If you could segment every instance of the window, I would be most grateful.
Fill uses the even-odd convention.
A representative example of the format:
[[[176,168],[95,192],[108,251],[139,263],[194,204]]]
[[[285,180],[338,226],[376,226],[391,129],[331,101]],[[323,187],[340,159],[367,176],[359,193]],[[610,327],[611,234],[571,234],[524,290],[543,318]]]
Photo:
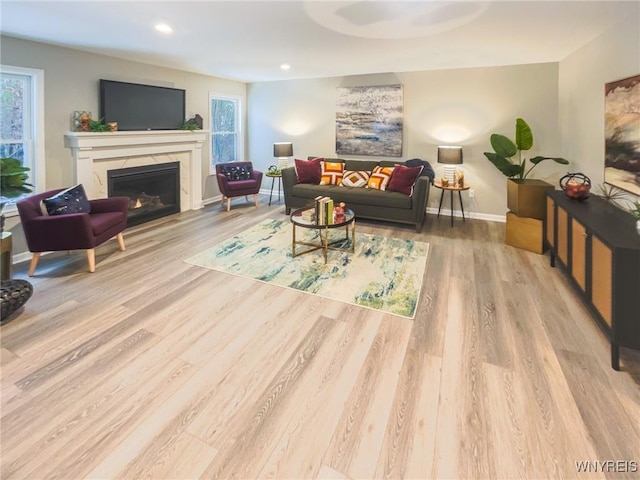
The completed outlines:
[[[18,158],[23,165],[30,168],[29,181],[34,187],[35,192],[44,190],[44,71],[8,66],[0,66],[0,156]],[[11,208],[7,206],[6,213],[14,213]]]
[[[241,161],[243,157],[243,143],[241,124],[241,97],[237,96],[211,94],[210,99],[212,156],[212,173],[215,169],[215,164],[236,161]]]

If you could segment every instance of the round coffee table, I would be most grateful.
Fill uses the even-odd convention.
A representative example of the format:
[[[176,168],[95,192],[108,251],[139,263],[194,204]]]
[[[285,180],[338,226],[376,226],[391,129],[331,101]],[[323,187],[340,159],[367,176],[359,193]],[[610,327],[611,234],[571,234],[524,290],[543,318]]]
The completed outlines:
[[[355,213],[347,207],[343,216],[334,216],[334,223],[330,224],[307,220],[301,215],[309,208],[302,208],[292,212],[290,216],[290,220],[293,225],[292,242],[292,256],[294,257],[322,249],[325,265],[327,262],[327,256],[328,250],[350,251],[353,254],[355,250]],[[296,239],[296,227],[318,230],[319,242],[307,242]],[[328,238],[329,230],[342,227],[345,228],[346,237],[329,242]],[[351,224],[351,237],[350,248],[347,247],[335,246],[340,243],[346,242],[350,239],[349,226]],[[312,248],[296,253],[296,245],[302,245],[312,247]]]

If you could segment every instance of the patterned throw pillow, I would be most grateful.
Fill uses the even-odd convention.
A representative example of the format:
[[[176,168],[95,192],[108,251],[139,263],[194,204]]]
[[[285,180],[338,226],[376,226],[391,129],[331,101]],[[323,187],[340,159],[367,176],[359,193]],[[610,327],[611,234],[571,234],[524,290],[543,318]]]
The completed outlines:
[[[42,200],[41,203],[41,210],[43,214],[52,216],[76,213],[90,213],[91,207],[82,184],[78,184],[60,192],[53,196]]]
[[[338,162],[322,161],[320,165],[321,165],[321,174],[320,185],[341,185],[343,180],[343,176],[344,162]]]
[[[368,181],[370,177],[370,172],[366,171],[358,171],[344,170],[343,175],[342,186],[361,187],[366,187]]]
[[[391,178],[394,168],[395,167],[388,167],[376,166],[373,170],[371,175],[367,183],[367,187],[373,189],[386,190],[388,184]]]
[[[242,166],[226,165],[221,168],[222,173],[226,176],[229,181],[247,180],[252,178],[253,171],[251,166]]]

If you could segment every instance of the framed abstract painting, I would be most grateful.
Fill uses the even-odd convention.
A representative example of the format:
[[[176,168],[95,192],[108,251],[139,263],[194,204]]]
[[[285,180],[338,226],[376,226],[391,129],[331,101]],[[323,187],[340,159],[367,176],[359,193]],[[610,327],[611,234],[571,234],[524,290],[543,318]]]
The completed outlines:
[[[605,166],[604,179],[607,183],[636,195],[640,196],[640,75],[631,77],[605,84]]]
[[[341,154],[402,157],[403,101],[403,91],[401,85],[385,85],[383,86],[341,87],[337,89],[336,128],[336,153]]]

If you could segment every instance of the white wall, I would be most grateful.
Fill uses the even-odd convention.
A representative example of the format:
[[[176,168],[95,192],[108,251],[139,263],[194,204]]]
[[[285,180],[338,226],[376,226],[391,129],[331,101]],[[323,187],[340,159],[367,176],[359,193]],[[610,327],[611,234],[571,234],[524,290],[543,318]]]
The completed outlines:
[[[637,4],[638,14],[600,36],[560,62],[559,67],[560,127],[564,155],[573,159],[572,170],[586,174],[592,180],[593,190],[604,181],[604,93],[605,83],[640,74],[640,31],[639,27],[640,4]],[[628,200],[635,198],[629,194]]]
[[[506,211],[506,179],[482,154],[490,150],[489,135],[498,132],[514,138],[515,118],[522,117],[531,125],[534,135],[534,154],[559,156],[561,148],[558,125],[557,63],[515,66],[414,72],[278,82],[261,82],[248,85],[248,158],[264,168],[277,162],[272,156],[272,143],[279,141],[292,141],[296,158],[305,158],[309,155],[335,157],[335,111],[337,87],[365,85],[402,84],[404,96],[403,159],[422,158],[430,161],[439,175],[443,168],[436,163],[437,146],[444,144],[464,145],[464,169],[466,178],[475,191],[475,198],[464,197],[465,209],[475,213],[504,218]],[[555,183],[567,168],[554,164],[540,164],[534,175]],[[429,205],[437,208],[439,193],[433,189]]]

